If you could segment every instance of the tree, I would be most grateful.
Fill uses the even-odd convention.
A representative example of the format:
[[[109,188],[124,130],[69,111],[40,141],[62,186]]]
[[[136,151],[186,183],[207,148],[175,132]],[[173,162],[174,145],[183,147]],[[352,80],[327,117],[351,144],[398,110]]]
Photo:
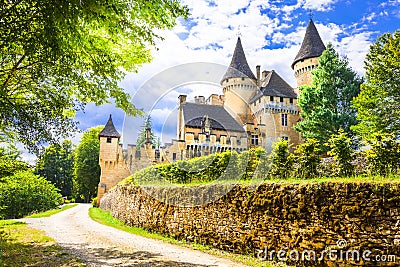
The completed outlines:
[[[75,152],[74,163],[73,195],[73,196],[77,201],[81,200],[86,203],[90,202],[92,198],[96,197],[98,184],[99,184],[101,171],[99,163],[100,144],[98,139],[98,135],[104,127],[102,125],[89,129],[84,133],[80,142]]]
[[[293,163],[294,161],[293,154],[290,154],[288,140],[281,139],[274,144],[273,145],[273,149],[270,155],[270,161],[272,162],[268,176],[271,177],[287,178],[291,175],[293,168]]]
[[[335,162],[333,166],[338,176],[346,176],[348,177],[353,175],[355,167],[352,163],[355,158],[355,152],[352,146],[352,141],[348,134],[341,129],[340,129],[338,133],[331,136],[331,137],[328,141],[327,146],[331,149],[326,153],[334,158]]]
[[[318,154],[320,151],[320,146],[319,142],[315,139],[310,138],[306,139],[304,143],[298,145],[295,151],[296,156],[295,157],[295,161],[298,165],[296,171],[298,176],[302,178],[313,178],[318,176],[318,167],[321,161],[321,160]]]
[[[150,140],[152,144],[158,145],[159,141],[157,137],[154,134],[152,128],[151,118],[149,114],[145,119],[144,122],[143,126],[141,126],[141,130],[138,136],[136,143],[136,149],[139,150],[140,150],[141,146],[146,143],[147,137],[147,129],[150,129],[151,131]]]
[[[156,39],[162,38],[156,34],[156,30],[174,27],[178,16],[188,17],[188,9],[180,4],[178,0],[113,0],[107,1],[93,0],[89,1],[69,0],[65,1],[51,0],[22,0],[18,1],[0,1],[0,8],[0,134],[21,141],[32,151],[38,152],[38,146],[67,137],[69,132],[75,129],[75,124],[72,119],[76,111],[83,109],[85,104],[91,102],[100,105],[113,99],[116,105],[131,116],[140,113],[129,100],[129,96],[118,84],[128,71],[136,71],[140,65],[151,60],[150,51]]]
[[[74,151],[73,146],[71,141],[65,140],[61,145],[53,144],[46,148],[42,154],[39,157],[36,164],[35,173],[43,177],[54,185],[60,190],[63,196],[71,196],[72,188],[72,183],[74,168]]]
[[[21,171],[26,171],[30,168],[26,162],[19,160],[20,155],[20,151],[12,144],[6,143],[2,143],[0,147],[0,180],[4,177],[11,176]]]
[[[300,87],[300,94],[298,99],[298,103],[301,109],[301,114],[302,120],[296,125],[295,129],[301,133],[303,137],[316,139],[322,144],[326,143],[332,134],[336,133],[342,128],[347,133],[352,134],[350,127],[356,124],[356,112],[351,105],[351,101],[358,95],[360,85],[362,81],[352,69],[348,65],[348,60],[345,58],[339,58],[338,54],[334,49],[330,43],[319,59],[319,66],[312,72],[313,78],[312,84]]]
[[[399,136],[400,134],[400,31],[398,30],[392,34],[386,33],[379,37],[374,44],[370,46],[370,50],[366,57],[365,65],[366,73],[366,82],[362,84],[360,93],[353,103],[358,113],[357,117],[360,123],[353,127],[357,134],[365,138],[370,138],[374,133],[379,131],[385,133],[394,133]]]

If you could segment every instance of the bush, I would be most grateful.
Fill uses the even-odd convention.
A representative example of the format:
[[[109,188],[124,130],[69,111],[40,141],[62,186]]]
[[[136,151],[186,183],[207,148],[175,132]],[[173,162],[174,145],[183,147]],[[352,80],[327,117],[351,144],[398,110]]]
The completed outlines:
[[[348,135],[344,130],[340,129],[338,134],[333,134],[330,138],[326,144],[330,149],[327,154],[333,157],[335,161],[332,167],[333,167],[336,175],[341,176],[353,176],[355,168],[352,163],[355,158],[355,152],[351,146],[351,139]]]
[[[320,151],[320,145],[317,139],[307,138],[304,143],[298,145],[295,151],[296,155],[295,157],[295,161],[297,164],[296,173],[298,177],[303,178],[313,178],[319,175],[318,168],[321,160],[318,154]]]
[[[7,219],[20,218],[34,212],[40,212],[55,208],[62,202],[62,197],[57,188],[45,179],[30,172],[20,172],[12,176],[2,177],[0,185],[0,218]]]
[[[391,173],[395,174],[399,172],[400,164],[400,145],[398,141],[393,134],[379,133],[375,133],[368,143],[372,148],[365,152],[369,170],[372,174],[376,174],[386,176],[390,175]]]
[[[281,139],[273,145],[273,150],[271,154],[270,155],[270,159],[272,163],[269,173],[269,177],[288,178],[292,173],[294,160],[293,156],[294,155],[289,152],[289,145],[287,140],[285,140]]]

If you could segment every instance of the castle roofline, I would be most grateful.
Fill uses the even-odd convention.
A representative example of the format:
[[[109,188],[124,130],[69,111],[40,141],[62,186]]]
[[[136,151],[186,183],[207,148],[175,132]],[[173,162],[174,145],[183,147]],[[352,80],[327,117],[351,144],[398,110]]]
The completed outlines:
[[[294,65],[298,62],[305,59],[317,57],[321,56],[326,47],[323,42],[318,32],[312,19],[310,19],[306,31],[301,47],[291,66],[293,70],[294,69]]]
[[[235,49],[232,58],[231,62],[224,76],[223,77],[221,82],[227,79],[232,78],[250,78],[256,80],[256,78],[249,66],[242,46],[240,37],[238,37]]]
[[[102,137],[109,137],[120,138],[121,136],[119,133],[116,129],[113,123],[111,113],[108,121],[104,128],[99,134],[99,138]]]

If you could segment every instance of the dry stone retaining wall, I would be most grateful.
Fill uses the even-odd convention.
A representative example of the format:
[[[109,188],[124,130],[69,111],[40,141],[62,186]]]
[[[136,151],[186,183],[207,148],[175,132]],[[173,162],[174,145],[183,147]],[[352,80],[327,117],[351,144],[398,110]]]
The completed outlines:
[[[326,182],[322,183],[294,184],[266,183],[257,187],[248,185],[234,185],[231,191],[214,202],[212,196],[225,193],[228,185],[215,185],[203,186],[198,190],[182,187],[140,187],[132,185],[120,185],[105,195],[101,201],[101,208],[110,211],[113,216],[132,226],[140,227],[177,238],[209,245],[232,252],[256,255],[266,248],[270,256],[273,250],[298,251],[301,255],[304,251],[313,250],[318,254],[326,249],[359,250],[361,259],[362,251],[371,250],[370,261],[353,262],[350,257],[342,257],[343,261],[338,260],[310,261],[299,261],[300,266],[351,266],[355,265],[372,266],[400,266],[400,183],[358,183]],[[376,255],[395,255],[397,263],[378,264],[372,261]],[[183,202],[187,206],[176,206]]]

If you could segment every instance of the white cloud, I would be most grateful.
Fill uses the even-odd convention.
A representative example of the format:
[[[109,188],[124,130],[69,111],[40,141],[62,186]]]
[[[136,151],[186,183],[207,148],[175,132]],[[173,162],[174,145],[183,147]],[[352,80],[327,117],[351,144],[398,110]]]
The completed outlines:
[[[304,9],[308,9],[318,11],[328,11],[332,9],[334,4],[339,0],[301,0],[298,2],[303,2],[302,6]]]

